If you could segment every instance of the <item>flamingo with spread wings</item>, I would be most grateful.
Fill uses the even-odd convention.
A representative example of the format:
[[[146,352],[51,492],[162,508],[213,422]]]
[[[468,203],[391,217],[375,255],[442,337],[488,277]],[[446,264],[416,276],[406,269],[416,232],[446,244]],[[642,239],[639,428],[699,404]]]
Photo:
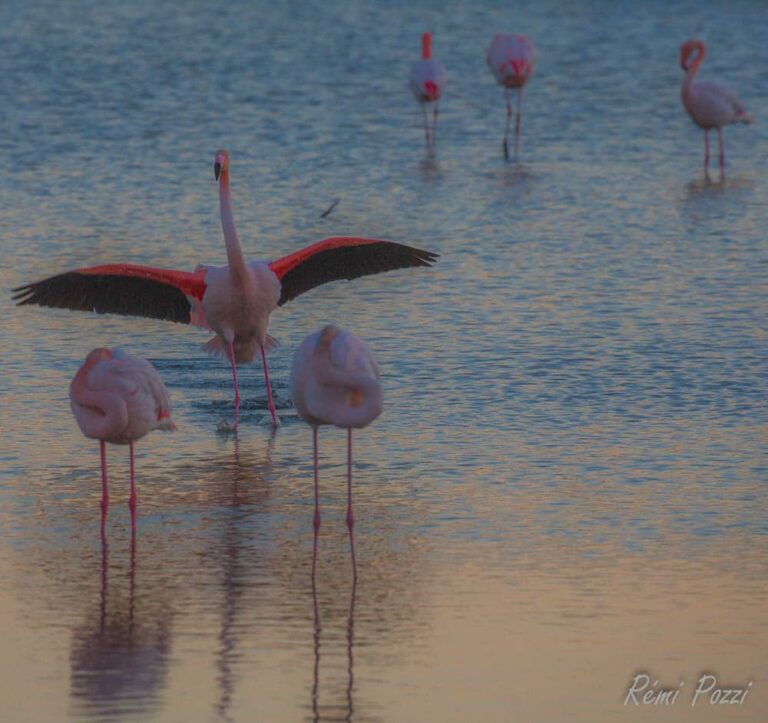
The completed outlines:
[[[402,244],[368,238],[336,237],[326,239],[271,262],[246,262],[235,226],[230,192],[229,157],[225,150],[215,154],[214,174],[219,184],[221,222],[224,234],[228,265],[220,267],[198,267],[192,272],[162,269],[132,264],[110,264],[76,269],[14,289],[14,299],[19,305],[34,304],[42,306],[155,318],[207,328],[217,335],[206,344],[206,350],[228,357],[232,370],[235,398],[234,430],[237,426],[240,399],[236,364],[252,361],[259,351],[264,369],[269,409],[274,426],[279,424],[272,398],[265,350],[274,342],[267,332],[269,317],[274,309],[317,286],[334,280],[351,279],[401,268],[431,266],[439,255]]]

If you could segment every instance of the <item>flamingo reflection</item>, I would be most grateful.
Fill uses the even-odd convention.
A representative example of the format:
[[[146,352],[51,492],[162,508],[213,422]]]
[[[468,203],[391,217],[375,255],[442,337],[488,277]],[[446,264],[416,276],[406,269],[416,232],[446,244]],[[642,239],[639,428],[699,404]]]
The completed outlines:
[[[333,720],[352,721],[354,710],[353,698],[354,682],[354,621],[357,580],[353,576],[351,594],[346,627],[347,680],[345,689],[346,697],[346,709],[342,716],[333,716]],[[319,696],[321,649],[321,634],[322,630],[320,616],[317,592],[316,581],[313,576],[312,581],[313,615],[314,625],[313,637],[314,660],[312,693],[311,691],[313,720],[316,723],[321,720]],[[341,707],[336,705],[334,711]]]
[[[136,581],[137,559],[135,530],[131,532],[127,598],[117,589],[112,591],[110,600],[109,577],[109,547],[105,533],[101,537],[100,591],[97,623],[90,616],[82,628],[74,631],[70,656],[72,700],[76,705],[85,707],[100,718],[120,716],[127,713],[148,715],[159,706],[160,693],[164,688],[167,674],[170,643],[170,613],[153,617],[151,623],[143,624],[136,619]]]

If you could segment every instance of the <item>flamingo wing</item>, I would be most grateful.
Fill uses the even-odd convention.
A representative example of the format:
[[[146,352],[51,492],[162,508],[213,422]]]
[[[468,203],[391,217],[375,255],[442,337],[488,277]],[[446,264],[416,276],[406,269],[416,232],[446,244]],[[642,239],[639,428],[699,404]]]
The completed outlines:
[[[34,304],[49,307],[147,317],[182,323],[205,325],[200,302],[206,289],[205,270],[199,269],[192,273],[188,272],[160,269],[131,264],[111,264],[73,270],[36,282],[15,288],[13,300],[19,305]]]
[[[430,266],[438,259],[438,254],[394,242],[354,237],[333,237],[318,242],[303,249],[271,262],[269,266],[281,282],[281,295],[277,305],[282,305],[314,287],[336,280],[346,279],[350,280],[366,275],[370,275],[400,268]]]

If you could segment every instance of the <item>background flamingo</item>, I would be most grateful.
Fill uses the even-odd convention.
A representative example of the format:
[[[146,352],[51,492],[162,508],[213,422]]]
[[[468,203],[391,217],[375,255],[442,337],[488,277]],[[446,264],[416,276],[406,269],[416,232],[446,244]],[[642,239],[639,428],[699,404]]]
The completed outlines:
[[[224,234],[228,265],[221,267],[198,266],[192,273],[130,264],[111,264],[77,269],[13,289],[18,305],[37,304],[43,306],[148,317],[195,325],[210,329],[217,335],[204,346],[208,351],[227,356],[231,364],[235,394],[234,428],[236,429],[240,399],[236,364],[252,361],[258,349],[264,367],[269,409],[274,426],[278,424],[272,397],[265,349],[275,342],[267,333],[270,314],[276,307],[317,286],[334,280],[349,279],[405,267],[432,266],[437,254],[393,242],[353,237],[328,238],[274,261],[246,263],[234,222],[229,179],[229,156],[225,150],[215,154],[214,173],[219,183],[221,221]]]
[[[443,64],[432,58],[431,51],[432,35],[426,31],[422,36],[422,58],[412,65],[410,77],[410,84],[412,91],[418,102],[422,105],[426,146],[428,152],[433,149],[436,141],[436,129],[438,114],[438,102],[441,96],[446,79],[446,72]],[[431,134],[428,121],[427,108],[428,103],[433,103],[433,120]]]
[[[368,347],[355,335],[334,325],[327,325],[322,329],[307,336],[295,354],[291,374],[291,390],[295,406],[300,417],[311,425],[313,433],[313,450],[315,511],[313,521],[315,540],[313,555],[313,579],[315,574],[317,551],[317,537],[321,523],[319,504],[318,458],[318,426],[328,424],[347,429],[348,462],[347,469],[348,503],[346,520],[350,535],[353,572],[356,579],[356,566],[353,531],[354,521],[352,502],[352,429],[365,427],[381,414],[383,402],[377,363]]]
[[[708,175],[709,159],[709,146],[708,131],[716,127],[718,135],[720,176],[724,178],[725,168],[723,136],[722,127],[731,123],[750,123],[753,119],[730,89],[720,84],[709,81],[695,82],[695,77],[706,56],[707,48],[702,40],[688,40],[680,47],[680,62],[682,69],[686,71],[681,88],[682,103],[693,121],[704,130],[705,153],[704,158],[705,174]],[[690,59],[695,52],[695,58]]]
[[[128,444],[130,453],[130,473],[131,489],[129,505],[131,513],[132,528],[135,528],[137,499],[134,469],[134,442],[155,429],[172,431],[176,428],[171,419],[171,406],[167,391],[155,368],[146,360],[135,356],[122,349],[97,348],[89,353],[70,385],[70,397],[71,407],[78,425],[85,436],[100,441],[101,469],[102,474],[101,529],[103,535],[109,502],[105,443]]]
[[[533,42],[523,35],[507,35],[497,34],[493,38],[487,52],[487,63],[498,83],[504,87],[507,115],[503,144],[504,159],[509,159],[508,140],[509,129],[512,113],[510,94],[510,89],[517,89],[517,109],[515,125],[515,158],[518,154],[523,88],[534,72],[536,60],[536,51]]]

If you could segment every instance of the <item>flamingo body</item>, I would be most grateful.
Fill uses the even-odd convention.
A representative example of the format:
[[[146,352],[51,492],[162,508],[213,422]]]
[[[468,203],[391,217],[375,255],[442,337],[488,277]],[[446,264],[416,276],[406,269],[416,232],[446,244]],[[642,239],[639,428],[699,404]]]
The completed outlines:
[[[533,74],[536,62],[536,51],[533,42],[525,36],[497,34],[493,38],[487,52],[486,60],[491,71],[499,84],[507,88],[513,89],[523,87]]]
[[[170,417],[171,407],[169,397],[165,386],[151,363],[122,349],[94,349],[88,356],[70,385],[70,401],[72,410],[79,427],[86,437],[116,444],[128,444],[141,438],[154,429],[171,430],[176,429]]]
[[[720,172],[724,178],[724,151],[722,130],[724,126],[733,123],[750,123],[753,119],[741,103],[735,93],[722,84],[710,81],[696,81],[696,76],[706,56],[707,50],[705,43],[700,40],[689,40],[682,44],[680,51],[680,66],[686,72],[681,85],[681,97],[683,105],[694,123],[705,131],[705,173],[708,173],[709,159],[709,148],[708,131],[715,128],[718,132]]]
[[[318,459],[318,426],[333,425],[347,429],[347,487],[348,501],[346,521],[349,530],[353,573],[355,580],[357,575],[353,530],[354,520],[352,505],[352,429],[365,427],[381,414],[383,403],[378,366],[371,352],[362,340],[350,332],[329,324],[322,329],[307,336],[295,354],[291,374],[291,388],[295,406],[300,417],[309,423],[313,431],[314,493],[315,502],[312,575],[314,580],[317,556],[317,542],[320,523]]]
[[[281,292],[280,281],[266,262],[249,263],[247,270],[249,281],[242,285],[233,284],[228,267],[210,268],[205,275],[206,289],[202,299],[205,325],[218,335],[206,343],[206,350],[227,357],[227,344],[232,343],[236,363],[252,362],[261,346],[268,348],[274,344],[267,332],[271,312],[277,308]]]
[[[329,325],[307,336],[294,357],[291,375],[291,388],[293,400],[300,417],[312,426],[331,425],[343,428],[362,428],[371,423],[382,412],[382,395],[379,380],[379,368],[370,350],[361,339],[352,333],[333,325]]]
[[[219,184],[220,213],[228,264],[222,267],[200,266],[191,272],[157,268],[133,264],[110,264],[77,269],[13,289],[18,305],[32,304],[53,307],[148,317],[195,325],[213,331],[217,335],[204,346],[208,351],[230,357],[235,395],[235,430],[239,405],[239,391],[236,364],[253,360],[260,351],[264,370],[268,405],[274,426],[278,423],[272,396],[265,350],[275,343],[267,332],[270,314],[277,307],[317,286],[336,280],[355,278],[401,268],[433,265],[437,254],[394,242],[354,237],[334,237],[323,240],[271,262],[246,263],[235,225],[231,199],[228,152],[217,151],[214,163],[214,175]]]
[[[155,429],[171,431],[176,428],[171,419],[171,407],[167,390],[153,366],[147,361],[120,349],[111,350],[100,348],[92,350],[70,384],[70,401],[72,410],[78,425],[85,436],[100,441],[101,467],[102,474],[101,529],[103,537],[109,501],[105,443],[126,444],[130,446],[130,471],[131,491],[129,505],[131,513],[132,528],[135,534],[137,500],[134,469],[134,442]]]

